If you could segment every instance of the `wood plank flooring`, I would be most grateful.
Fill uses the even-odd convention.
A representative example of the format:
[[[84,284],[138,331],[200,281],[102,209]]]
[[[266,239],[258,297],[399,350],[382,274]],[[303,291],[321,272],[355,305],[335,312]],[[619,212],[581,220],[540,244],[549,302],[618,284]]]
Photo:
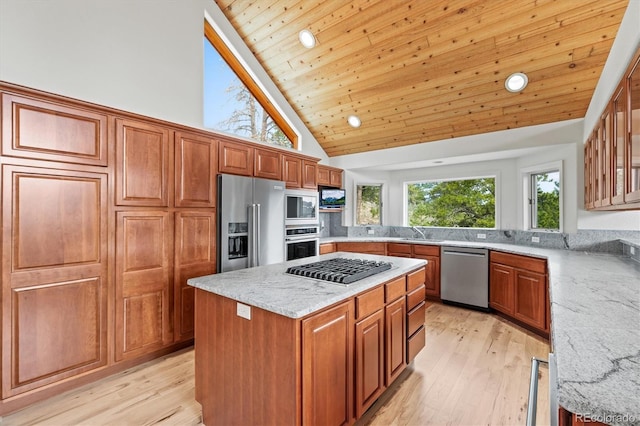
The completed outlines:
[[[549,347],[544,340],[493,315],[435,303],[426,309],[427,346],[400,378],[372,407],[357,425],[525,425],[531,356],[547,359]],[[2,418],[1,425],[50,425],[54,426],[75,425],[201,425],[201,409],[194,399],[194,349],[186,349],[102,380],[52,398]],[[541,367],[538,410],[538,425],[549,424],[548,395],[548,371]]]

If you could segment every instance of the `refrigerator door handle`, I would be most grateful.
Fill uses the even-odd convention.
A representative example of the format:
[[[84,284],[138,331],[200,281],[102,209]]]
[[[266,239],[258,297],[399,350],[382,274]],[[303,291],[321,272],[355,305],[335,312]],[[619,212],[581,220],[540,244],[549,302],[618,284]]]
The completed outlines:
[[[255,260],[254,254],[255,240],[255,221],[254,204],[248,204],[247,207],[248,234],[248,251],[247,249],[248,257],[248,267],[253,267]]]
[[[255,258],[256,266],[261,266],[261,261],[260,257],[261,249],[260,245],[261,241],[261,204],[254,204],[254,209],[255,219],[254,217],[255,229],[254,239],[255,243],[254,245],[255,253]]]

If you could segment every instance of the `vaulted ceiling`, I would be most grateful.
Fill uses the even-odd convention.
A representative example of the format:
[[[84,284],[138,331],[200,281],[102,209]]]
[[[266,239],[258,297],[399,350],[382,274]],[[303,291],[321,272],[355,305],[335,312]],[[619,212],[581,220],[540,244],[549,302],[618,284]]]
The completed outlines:
[[[329,156],[356,153],[584,117],[629,0],[283,0],[214,0]],[[515,72],[525,72],[529,80],[528,86],[519,94],[505,91],[504,78]],[[316,48],[308,49],[299,44],[298,33],[304,29],[312,30],[317,40]],[[354,113],[363,121],[359,128],[351,128],[346,118]]]

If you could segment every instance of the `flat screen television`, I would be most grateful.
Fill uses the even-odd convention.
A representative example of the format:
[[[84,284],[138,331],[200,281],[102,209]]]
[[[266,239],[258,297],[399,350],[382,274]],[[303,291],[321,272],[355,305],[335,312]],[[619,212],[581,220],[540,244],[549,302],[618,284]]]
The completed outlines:
[[[345,205],[346,198],[344,189],[332,189],[326,188],[320,190],[320,209],[343,208]]]

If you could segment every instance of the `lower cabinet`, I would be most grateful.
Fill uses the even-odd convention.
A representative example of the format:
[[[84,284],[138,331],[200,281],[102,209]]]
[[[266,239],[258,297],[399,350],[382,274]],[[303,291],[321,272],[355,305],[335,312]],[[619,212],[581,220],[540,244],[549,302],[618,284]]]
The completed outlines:
[[[385,353],[385,319],[384,312],[382,308],[355,324],[355,370],[356,384],[355,388],[356,394],[356,417],[359,418],[377,399],[385,389],[384,359]]]
[[[425,286],[425,293],[427,298],[438,300],[440,299],[440,246],[423,244],[395,243],[387,243],[387,256],[409,257],[427,260],[427,264],[425,267],[425,276],[424,280]]]
[[[170,290],[171,262],[170,254],[173,250],[173,219],[169,212],[163,211],[126,211],[117,213],[116,234],[116,327],[115,355],[117,360],[132,358],[159,349],[173,341],[173,306],[173,294]]]
[[[402,297],[397,300],[389,304],[385,308],[385,337],[386,349],[385,382],[388,387],[402,372],[406,366],[406,304],[405,297]]]
[[[351,252],[370,254],[382,255],[386,255],[386,243],[382,242],[336,242],[336,251]]]
[[[353,331],[352,333],[354,311],[353,302],[349,301],[302,321],[302,423],[306,425],[343,425],[352,423],[353,413]]]
[[[319,245],[319,254],[325,254],[332,253],[336,251],[336,243],[323,243]]]
[[[518,255],[491,251],[490,258],[489,293],[489,303],[490,307],[529,327],[543,335],[547,336],[549,332],[548,285],[548,277],[546,271],[546,260]]]

